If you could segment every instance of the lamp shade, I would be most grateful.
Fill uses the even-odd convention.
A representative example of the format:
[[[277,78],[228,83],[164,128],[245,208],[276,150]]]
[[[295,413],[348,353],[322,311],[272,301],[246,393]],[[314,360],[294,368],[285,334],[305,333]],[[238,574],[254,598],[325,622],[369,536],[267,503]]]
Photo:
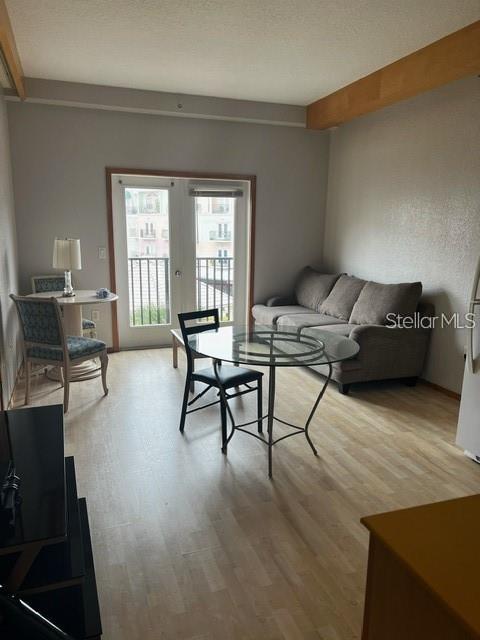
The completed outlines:
[[[66,270],[79,270],[82,268],[81,261],[80,239],[63,239],[55,238],[53,256],[53,268],[56,268]]]

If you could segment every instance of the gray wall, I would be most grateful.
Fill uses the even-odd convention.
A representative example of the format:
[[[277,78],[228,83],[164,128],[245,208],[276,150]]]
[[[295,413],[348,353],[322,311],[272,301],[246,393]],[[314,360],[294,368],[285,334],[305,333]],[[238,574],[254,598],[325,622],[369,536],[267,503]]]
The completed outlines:
[[[437,313],[465,312],[477,260],[480,256],[480,80],[475,77],[457,82],[349,123],[332,132],[331,140],[327,209],[324,239],[324,258],[329,268],[384,282],[422,280],[426,298],[435,303]],[[425,376],[429,380],[455,391],[461,391],[465,332],[451,328],[434,330]]]
[[[81,238],[83,270],[75,274],[77,288],[91,288],[109,285],[108,262],[98,260],[98,247],[107,245],[105,166],[253,174],[257,176],[255,299],[259,301],[276,292],[287,292],[291,287],[295,274],[307,263],[318,263],[320,259],[328,158],[328,134],[296,128],[133,114],[86,109],[10,102],[9,115],[18,227],[23,230],[19,235],[20,275],[22,290],[30,290],[29,279],[32,274],[50,271],[54,234]],[[99,333],[106,341],[111,341],[109,312],[102,307]]]
[[[9,137],[6,105],[4,100],[3,91],[0,86],[0,360],[2,388],[2,399],[5,407],[8,402],[12,393],[17,370],[17,352],[18,332],[17,321],[14,308],[8,295],[18,291],[17,256],[14,206],[9,143]]]

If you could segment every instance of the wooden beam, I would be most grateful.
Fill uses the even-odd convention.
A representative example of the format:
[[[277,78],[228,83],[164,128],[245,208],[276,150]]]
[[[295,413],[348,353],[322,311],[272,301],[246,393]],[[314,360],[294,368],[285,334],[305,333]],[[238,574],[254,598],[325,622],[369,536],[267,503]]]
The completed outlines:
[[[359,116],[387,106],[463,77],[480,73],[480,21],[477,21],[427,46],[392,63],[309,105],[307,109],[307,129],[324,129],[335,126]]]
[[[5,0],[0,0],[0,52],[6,65],[8,74],[19,97],[24,100],[26,96],[24,82],[24,76],[12,28],[5,3]]]

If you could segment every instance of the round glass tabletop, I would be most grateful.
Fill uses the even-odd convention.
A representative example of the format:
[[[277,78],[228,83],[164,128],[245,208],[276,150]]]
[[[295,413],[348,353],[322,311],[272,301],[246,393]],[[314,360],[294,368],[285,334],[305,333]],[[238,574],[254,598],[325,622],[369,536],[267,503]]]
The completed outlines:
[[[190,335],[188,341],[192,350],[199,354],[218,360],[235,363],[262,366],[307,366],[327,364],[349,359],[355,356],[359,350],[358,342],[332,332],[310,327],[301,329],[260,325],[250,328],[246,325],[234,325]]]

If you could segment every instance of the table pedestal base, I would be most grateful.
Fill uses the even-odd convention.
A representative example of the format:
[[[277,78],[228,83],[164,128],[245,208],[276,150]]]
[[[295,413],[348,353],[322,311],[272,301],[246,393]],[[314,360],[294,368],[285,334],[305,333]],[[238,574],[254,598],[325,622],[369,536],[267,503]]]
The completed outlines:
[[[99,362],[96,360],[87,360],[77,364],[73,364],[70,368],[70,382],[73,382],[91,379],[101,376],[101,368]],[[53,367],[47,371],[47,376],[49,379],[61,382],[62,380],[62,375],[59,367]]]

